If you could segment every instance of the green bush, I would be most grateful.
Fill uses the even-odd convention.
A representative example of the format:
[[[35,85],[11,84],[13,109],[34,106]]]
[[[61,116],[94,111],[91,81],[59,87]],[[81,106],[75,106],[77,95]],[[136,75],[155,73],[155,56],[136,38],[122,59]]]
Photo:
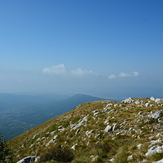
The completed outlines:
[[[78,116],[76,119],[75,117],[72,121],[72,125],[73,124],[79,121],[80,119]]]
[[[67,122],[62,125],[65,129],[66,128],[69,126],[69,122]]]
[[[61,162],[71,162],[74,158],[74,156],[72,152],[69,148],[65,147],[64,148],[58,147],[55,148],[50,151],[51,152],[45,153],[45,154],[41,156],[40,161],[40,162],[44,162],[48,161],[53,160]]]
[[[40,157],[40,162],[44,162],[48,161],[52,159],[52,156],[50,152],[48,153],[46,153]]]
[[[49,132],[51,132],[58,129],[58,126],[55,124],[54,124],[50,127]]]
[[[149,118],[149,122],[148,120],[147,124],[157,123],[158,121],[158,120],[153,118]]]
[[[105,142],[97,144],[96,148],[101,148],[103,152],[108,153],[109,153],[112,148],[109,143]]]
[[[12,162],[13,156],[11,151],[8,147],[6,143],[6,141],[0,131],[0,163]]]

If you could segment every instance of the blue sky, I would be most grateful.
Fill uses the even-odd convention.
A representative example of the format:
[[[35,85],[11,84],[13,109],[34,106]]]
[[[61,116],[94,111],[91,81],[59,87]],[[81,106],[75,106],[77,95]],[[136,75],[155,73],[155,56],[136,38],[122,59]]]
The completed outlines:
[[[13,0],[1,1],[0,12],[0,92],[6,93],[27,92],[47,92],[64,94],[85,93],[100,96],[114,97],[119,96],[149,96],[154,95],[159,97],[163,97],[163,40],[163,1],[161,0],[72,0]]]

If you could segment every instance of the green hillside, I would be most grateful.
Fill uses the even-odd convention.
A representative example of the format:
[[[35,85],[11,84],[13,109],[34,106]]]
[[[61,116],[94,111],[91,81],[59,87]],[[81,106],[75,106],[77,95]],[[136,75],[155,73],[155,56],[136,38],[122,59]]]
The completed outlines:
[[[163,139],[162,140],[163,132],[162,122],[163,110],[163,100],[151,98],[141,99],[133,99],[129,98],[121,102],[109,101],[109,100],[84,103],[79,105],[69,112],[52,119],[8,141],[8,145],[13,149],[15,157],[15,162],[22,159],[27,156],[41,156],[39,162],[55,163],[60,162],[84,163],[95,162],[101,162],[105,163],[109,162],[118,163],[136,163],[140,162],[151,163],[163,159],[163,145],[162,147]]]

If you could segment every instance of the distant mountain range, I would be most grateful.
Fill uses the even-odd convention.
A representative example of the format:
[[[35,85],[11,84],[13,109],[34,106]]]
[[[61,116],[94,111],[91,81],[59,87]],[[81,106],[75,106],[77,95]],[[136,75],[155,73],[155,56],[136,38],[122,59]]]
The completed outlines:
[[[7,94],[1,93],[0,96],[0,130],[3,134],[6,139],[8,140],[19,135],[24,132],[48,120],[64,113],[68,112],[78,105],[82,103],[101,100],[105,100],[105,99],[82,94],[77,94],[70,97],[64,95],[50,94],[28,95],[23,95]]]

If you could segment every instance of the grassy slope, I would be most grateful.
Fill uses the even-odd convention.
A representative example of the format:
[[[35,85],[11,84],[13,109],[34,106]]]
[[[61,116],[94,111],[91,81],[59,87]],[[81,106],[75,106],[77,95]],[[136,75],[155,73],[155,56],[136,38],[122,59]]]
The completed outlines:
[[[95,162],[110,162],[110,159],[114,158],[114,163],[132,162],[136,163],[145,159],[148,163],[163,158],[163,154],[158,154],[148,157],[144,156],[148,149],[151,141],[161,139],[163,132],[162,125],[158,121],[151,118],[148,115],[158,110],[162,110],[163,106],[147,99],[134,99],[140,101],[140,104],[136,105],[134,102],[130,104],[121,103],[110,101],[98,101],[81,104],[68,113],[62,115],[52,119],[28,131],[13,139],[8,142],[9,146],[14,149],[15,156],[15,162],[23,158],[23,157],[31,155],[40,156],[57,146],[65,146],[69,148],[75,145],[75,149],[72,150],[75,156],[74,160],[71,162],[90,162],[95,156],[99,156],[98,157]],[[79,124],[87,115],[87,121],[83,122],[81,126],[75,129],[71,129],[73,125]],[[104,130],[108,124],[111,126],[115,126],[115,130],[108,132],[104,132]],[[51,143],[47,146],[47,143],[54,138],[57,134],[57,137],[55,141]],[[145,107],[145,103],[150,102],[151,106]],[[128,156],[133,155],[131,160],[127,162]],[[106,111],[103,109],[107,107],[109,109]],[[141,144],[140,148],[137,146]]]

